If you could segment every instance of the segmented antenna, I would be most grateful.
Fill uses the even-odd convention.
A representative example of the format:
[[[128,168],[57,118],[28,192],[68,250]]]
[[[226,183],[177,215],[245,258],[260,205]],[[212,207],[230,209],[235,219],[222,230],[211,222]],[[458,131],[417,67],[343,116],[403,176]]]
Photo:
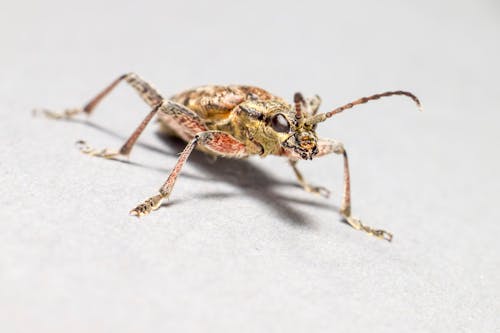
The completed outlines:
[[[325,113],[325,118],[329,118],[336,114],[348,109],[352,108],[357,105],[366,103],[372,100],[376,100],[380,98],[385,97],[396,95],[403,95],[408,97],[412,99],[416,104],[420,111],[422,111],[422,107],[420,102],[418,98],[413,94],[409,92],[403,91],[390,91],[382,93],[373,95],[368,97],[364,97],[339,107],[329,112]]]
[[[300,93],[298,92],[294,94],[294,99],[296,114],[296,118],[298,121],[301,117],[302,119],[302,107],[305,103],[305,101],[303,95]]]

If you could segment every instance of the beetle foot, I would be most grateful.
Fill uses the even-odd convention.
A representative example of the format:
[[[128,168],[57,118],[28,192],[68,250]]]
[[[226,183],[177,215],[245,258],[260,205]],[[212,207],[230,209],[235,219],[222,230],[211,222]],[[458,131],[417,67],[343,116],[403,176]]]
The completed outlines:
[[[121,155],[119,151],[113,150],[107,148],[103,149],[95,149],[88,145],[85,141],[81,140],[80,140],[75,143],[78,149],[83,153],[87,155],[92,156],[100,157],[108,159],[113,159],[118,156]]]
[[[56,112],[51,110],[45,109],[37,109],[33,110],[33,116],[35,116],[39,113],[41,113],[47,117],[47,118],[54,119],[69,119],[83,112],[83,109],[79,108],[69,108],[71,109],[66,109],[62,112]]]
[[[385,230],[372,228],[372,227],[362,224],[360,220],[351,216],[348,216],[344,215],[344,217],[349,224],[350,225],[357,230],[360,230],[365,232],[377,238],[386,240],[390,242],[392,241],[393,235]]]
[[[307,191],[307,192],[322,196],[322,197],[327,198],[329,198],[331,192],[327,188],[320,186],[312,186],[308,185],[303,188]]]
[[[133,215],[139,217],[146,215],[155,210],[159,208],[162,200],[163,200],[163,196],[160,194],[158,194],[147,199],[136,207],[130,211],[130,215]]]

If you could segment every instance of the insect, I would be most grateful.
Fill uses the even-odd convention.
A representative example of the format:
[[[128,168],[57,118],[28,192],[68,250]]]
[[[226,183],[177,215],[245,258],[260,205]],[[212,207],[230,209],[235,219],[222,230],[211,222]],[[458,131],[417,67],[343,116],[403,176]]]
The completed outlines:
[[[349,165],[347,153],[342,143],[336,140],[319,138],[315,131],[318,124],[354,106],[384,97],[399,95],[410,97],[421,110],[421,103],[414,94],[404,91],[390,91],[358,99],[325,113],[318,113],[321,101],[319,97],[305,98],[299,93],[295,93],[292,104],[258,87],[238,85],[228,86],[205,86],[183,92],[166,99],[150,84],[134,73],[128,73],[116,79],[82,108],[67,109],[60,113],[47,110],[43,110],[46,116],[57,119],[70,118],[82,113],[90,115],[103,98],[107,96],[122,80],[132,86],[149,106],[151,110],[119,150],[101,149],[94,149],[82,142],[81,151],[89,155],[112,159],[121,156],[128,156],[140,135],[151,120],[157,116],[163,130],[184,140],[187,144],[170,174],[158,192],[131,210],[130,214],[140,217],[146,215],[160,207],[161,202],[169,197],[182,168],[191,153],[195,148],[213,156],[229,158],[244,158],[254,154],[263,157],[270,155],[277,155],[288,159],[299,183],[306,191],[328,197],[330,192],[323,187],[312,186],[304,179],[297,167],[298,160],[308,160],[334,153],[343,156],[344,178],[343,198],[340,208],[340,215],[355,229],[363,231],[381,239],[392,240],[392,233],[365,225],[351,214],[351,199]]]

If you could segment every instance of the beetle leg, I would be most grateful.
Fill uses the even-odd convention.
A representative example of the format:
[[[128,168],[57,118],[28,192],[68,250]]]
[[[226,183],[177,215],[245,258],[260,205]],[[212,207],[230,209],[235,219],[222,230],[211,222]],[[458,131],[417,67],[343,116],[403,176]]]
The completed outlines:
[[[48,117],[54,119],[66,119],[71,118],[81,113],[90,114],[101,101],[105,97],[122,81],[124,80],[133,87],[144,101],[152,108],[161,102],[163,98],[159,92],[150,84],[134,73],[129,73],[121,76],[116,79],[97,95],[93,98],[82,108],[77,108],[67,109],[62,112],[56,112],[48,110],[40,110]]]
[[[289,159],[289,162],[296,176],[299,183],[304,189],[306,191],[311,193],[320,195],[326,198],[328,198],[330,194],[330,191],[324,187],[318,186],[313,186],[308,183],[303,177],[303,176],[299,170],[296,165],[298,161],[297,160]]]
[[[107,158],[112,159],[120,155],[128,156],[140,135],[157,112],[160,112],[162,115],[178,125],[179,136],[186,138],[192,138],[196,133],[206,131],[207,128],[201,118],[195,113],[184,106],[169,100],[164,100],[162,103],[157,105],[144,119],[128,139],[118,151],[107,149],[94,149],[88,146],[86,142],[82,141],[77,142],[81,151],[87,155]]]
[[[150,112],[139,125],[129,138],[119,150],[103,149],[95,149],[91,147],[84,141],[77,141],[79,149],[84,153],[93,156],[108,158],[112,159],[120,155],[128,155],[141,133],[159,109],[164,103],[162,103],[163,99],[161,95],[153,86],[142,79],[137,75],[133,73],[128,73],[116,79],[89,102],[82,109],[69,109],[65,110],[61,113],[46,110],[42,110],[47,117],[55,119],[66,119],[71,118],[81,113],[89,114],[93,111],[103,98],[107,96],[120,82],[124,80],[134,88],[138,92],[140,96],[147,104],[153,108]]]
[[[162,106],[164,104],[159,104],[148,114],[118,151],[114,150],[111,150],[107,148],[103,149],[95,149],[89,146],[86,142],[81,140],[77,142],[78,147],[82,153],[92,156],[101,157],[111,159],[121,155],[128,156],[133,147],[140,135],[151,120],[158,111]]]
[[[248,155],[245,145],[238,141],[233,137],[226,133],[218,131],[206,131],[197,134],[187,145],[180,155],[176,164],[164,184],[160,188],[159,193],[149,198],[130,211],[130,214],[138,217],[149,214],[150,212],[159,208],[162,201],[170,196],[178,176],[187,159],[194,149],[199,145],[219,155],[227,157],[241,158]]]
[[[350,179],[348,159],[346,151],[340,141],[321,139],[318,142],[318,153],[316,156],[318,157],[332,153],[343,155],[344,165],[344,194],[340,210],[340,212],[347,222],[354,228],[358,230],[361,230],[378,238],[390,241],[392,240],[392,234],[384,230],[379,229],[375,229],[369,226],[362,224],[360,220],[351,215]]]

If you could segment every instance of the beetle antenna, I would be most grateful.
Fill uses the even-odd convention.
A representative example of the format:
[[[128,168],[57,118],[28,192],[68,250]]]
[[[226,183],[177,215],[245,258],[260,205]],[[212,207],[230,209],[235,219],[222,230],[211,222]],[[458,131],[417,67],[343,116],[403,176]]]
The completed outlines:
[[[370,96],[361,98],[336,108],[330,112],[318,114],[313,116],[308,122],[313,125],[326,120],[326,119],[347,109],[353,108],[354,106],[366,103],[372,100],[376,100],[385,97],[396,95],[401,95],[406,96],[412,99],[416,104],[419,110],[424,111],[419,100],[415,95],[409,92],[405,91],[389,91],[383,93],[377,94]]]
[[[301,117],[302,119],[302,106],[304,105],[305,101],[303,95],[300,93],[298,92],[294,94],[294,101],[296,113],[296,118],[298,121]]]
[[[368,97],[364,97],[351,102],[337,108],[325,114],[326,118],[329,118],[336,114],[348,109],[352,108],[357,105],[366,103],[372,100],[376,100],[385,97],[396,95],[403,95],[408,97],[412,99],[416,104],[420,111],[422,111],[422,107],[420,102],[418,98],[413,94],[409,92],[405,91],[391,91],[373,95]]]

